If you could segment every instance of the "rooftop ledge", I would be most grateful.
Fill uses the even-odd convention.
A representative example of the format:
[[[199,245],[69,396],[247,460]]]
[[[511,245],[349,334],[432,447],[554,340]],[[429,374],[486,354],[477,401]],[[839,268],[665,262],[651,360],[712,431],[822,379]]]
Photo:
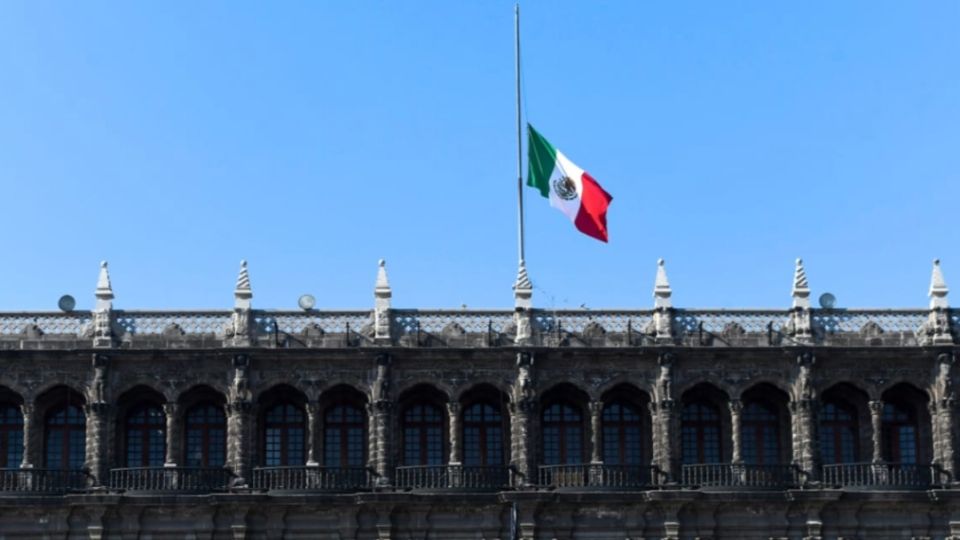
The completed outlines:
[[[522,261],[514,288],[515,306],[511,309],[398,309],[391,306],[392,293],[384,261],[379,261],[372,310],[264,310],[252,308],[253,293],[246,261],[242,262],[234,293],[234,308],[221,310],[114,310],[114,295],[106,262],[101,263],[93,311],[37,312],[0,312],[0,349],[113,348],[184,348],[241,347],[309,348],[386,346],[413,347],[493,347],[516,346],[561,347],[632,347],[656,345],[764,347],[803,345],[907,347],[960,344],[960,310],[951,310],[946,299],[948,292],[938,260],[934,261],[929,293],[929,309],[812,309],[809,300],[810,291],[802,261],[796,260],[790,309],[685,309],[672,306],[672,292],[662,258],[658,262],[653,309],[539,309],[533,306],[533,288]]]

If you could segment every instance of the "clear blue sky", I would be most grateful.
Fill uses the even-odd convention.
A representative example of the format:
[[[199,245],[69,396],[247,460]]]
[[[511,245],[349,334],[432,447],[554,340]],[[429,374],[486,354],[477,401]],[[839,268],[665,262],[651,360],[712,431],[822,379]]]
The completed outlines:
[[[516,267],[513,11],[512,2],[29,2],[0,3],[0,226],[3,230],[0,309],[54,309],[59,295],[70,292],[89,309],[100,259],[109,259],[118,308],[228,308],[240,258],[249,259],[256,308],[293,308],[300,293],[313,293],[320,309],[371,307],[377,258],[387,258],[396,307],[510,307]],[[527,189],[528,260],[537,306],[650,307],[656,258],[666,258],[676,305],[691,307],[787,307],[794,257],[804,256],[814,295],[830,290],[842,306],[902,307],[925,306],[931,259],[939,256],[960,306],[959,205],[960,171],[960,2],[948,1],[755,2],[524,2],[523,35],[526,118],[615,196],[609,214],[611,241],[607,246],[578,233],[563,215]]]

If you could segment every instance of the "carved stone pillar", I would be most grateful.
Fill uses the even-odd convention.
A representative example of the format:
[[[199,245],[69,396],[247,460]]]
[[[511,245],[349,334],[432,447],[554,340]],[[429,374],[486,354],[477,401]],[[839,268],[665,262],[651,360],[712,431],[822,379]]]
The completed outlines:
[[[793,400],[789,404],[791,415],[792,439],[792,462],[807,474],[811,480],[817,480],[819,475],[818,458],[819,449],[815,435],[815,402],[809,399]]]
[[[730,410],[731,422],[732,450],[731,462],[735,464],[742,464],[741,420],[741,416],[743,405],[740,400],[731,400],[728,405]]]
[[[591,463],[600,465],[603,461],[602,456],[602,419],[603,401],[591,401],[588,406],[590,415],[590,423]]]
[[[306,406],[307,424],[306,443],[307,455],[306,466],[315,466],[319,465],[319,438],[321,433],[319,403],[315,401],[309,401]]]
[[[178,467],[178,456],[180,455],[181,425],[179,421],[179,406],[175,403],[167,403],[163,405],[166,422],[166,440],[165,467]]]
[[[652,425],[653,447],[653,455],[652,464],[659,468],[666,476],[668,482],[676,481],[680,476],[680,439],[678,435],[680,426],[679,407],[679,402],[672,399],[666,399],[658,402],[651,402],[650,407],[650,413]]]
[[[378,487],[387,487],[392,485],[393,476],[392,429],[391,430],[394,403],[387,400],[378,400],[368,406],[368,412],[370,419],[370,425],[368,446],[370,459],[370,466],[376,474],[375,482]]]
[[[93,477],[94,485],[103,485],[107,478],[110,465],[110,439],[107,431],[109,426],[112,422],[113,408],[109,403],[98,402],[85,405],[84,410],[86,421],[86,457],[85,466]]]
[[[938,440],[934,440],[934,446],[939,448],[939,454],[936,464],[949,473],[953,479],[956,466],[954,424],[954,409],[956,405],[956,398],[948,397],[935,402],[935,413],[931,415],[934,435]]]
[[[882,400],[870,400],[869,407],[871,418],[873,453],[873,463],[879,463],[883,462],[882,440],[882,415],[884,404]]]
[[[448,463],[451,465],[458,465],[462,463],[462,451],[460,434],[461,432],[461,418],[460,413],[461,409],[461,405],[455,402],[451,402],[447,404],[449,436],[449,458]]]
[[[536,401],[530,397],[517,402],[510,403],[511,443],[511,464],[517,476],[516,487],[524,487],[536,484],[534,465],[532,455],[533,443],[531,439],[532,434],[531,423],[537,409]]]
[[[227,404],[227,461],[236,476],[235,485],[239,487],[246,487],[251,465],[251,434],[253,422],[253,404],[248,401],[232,401]]]
[[[37,450],[35,442],[39,435],[38,431],[35,427],[35,410],[33,405],[29,404],[24,404],[20,406],[23,419],[23,452],[21,464],[21,468],[32,468],[34,465],[35,455]]]

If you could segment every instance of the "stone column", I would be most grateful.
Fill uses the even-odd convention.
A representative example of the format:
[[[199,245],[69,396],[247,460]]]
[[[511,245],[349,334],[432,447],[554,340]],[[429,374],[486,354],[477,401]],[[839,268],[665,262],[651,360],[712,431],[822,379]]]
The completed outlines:
[[[393,402],[386,400],[378,400],[368,406],[368,414],[370,418],[370,425],[368,445],[370,466],[376,475],[375,484],[379,487],[387,487],[392,486],[393,474],[392,431],[391,427],[394,406]]]
[[[935,401],[935,412],[931,416],[934,436],[938,439],[934,442],[934,446],[939,448],[939,458],[936,463],[953,478],[956,468],[954,424],[954,409],[956,405],[956,398],[949,397]]]
[[[590,417],[590,426],[591,464],[602,464],[602,419],[603,401],[591,401],[588,406]]]
[[[84,408],[86,423],[86,455],[85,466],[93,478],[93,485],[102,486],[107,480],[110,464],[110,439],[107,432],[109,424],[112,423],[113,408],[110,404],[101,402],[87,404]]]
[[[306,462],[306,466],[319,466],[319,438],[321,433],[320,418],[320,404],[316,401],[311,401],[306,404],[307,425],[306,442],[307,455]]]
[[[807,399],[793,400],[789,404],[791,415],[792,441],[792,463],[804,472],[809,480],[817,480],[819,475],[818,458],[819,449],[816,443],[814,422],[815,414],[814,410],[815,404],[813,400]]]
[[[666,482],[676,482],[680,476],[680,460],[679,413],[679,402],[672,399],[665,399],[658,402],[650,402],[650,413],[652,424],[653,457],[652,462],[666,477]],[[654,478],[660,483],[665,478]]]
[[[536,473],[532,457],[533,444],[530,438],[532,434],[531,424],[532,416],[536,413],[537,405],[535,399],[523,399],[518,402],[510,402],[511,441],[511,464],[517,476],[516,481],[516,487],[527,487],[537,484]]]
[[[732,464],[742,464],[742,458],[741,423],[741,414],[743,406],[741,400],[731,400],[728,405],[730,410],[731,422],[732,451],[731,460]]]
[[[180,455],[181,427],[179,420],[179,406],[175,403],[165,403],[163,407],[166,419],[166,438],[165,467],[178,467],[178,456]]]
[[[873,463],[883,463],[882,438],[882,415],[884,404],[882,400],[871,400],[869,404],[871,418],[873,453]]]
[[[23,452],[21,464],[21,468],[33,468],[36,450],[35,439],[38,439],[35,427],[35,409],[33,405],[28,404],[24,404],[20,406],[23,419]]]
[[[232,401],[227,404],[227,461],[236,476],[234,484],[239,487],[246,487],[251,465],[251,434],[253,410],[253,404],[248,401]]]
[[[451,465],[460,465],[462,462],[462,453],[460,433],[461,433],[461,418],[460,413],[461,409],[461,405],[455,402],[451,402],[447,404],[449,436],[449,456],[448,463]]]

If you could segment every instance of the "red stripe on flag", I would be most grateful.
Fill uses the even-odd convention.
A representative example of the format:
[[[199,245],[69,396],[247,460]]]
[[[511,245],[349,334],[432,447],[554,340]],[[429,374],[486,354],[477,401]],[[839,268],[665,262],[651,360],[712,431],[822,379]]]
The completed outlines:
[[[585,171],[581,179],[582,183],[581,206],[574,222],[577,229],[583,233],[604,242],[608,242],[608,235],[606,217],[607,209],[613,198]]]

